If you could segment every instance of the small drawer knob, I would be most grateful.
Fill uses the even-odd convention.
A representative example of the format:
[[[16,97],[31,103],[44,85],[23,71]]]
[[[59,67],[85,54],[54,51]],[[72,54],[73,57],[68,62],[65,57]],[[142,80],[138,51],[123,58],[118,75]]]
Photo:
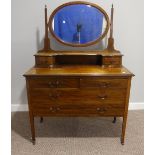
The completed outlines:
[[[56,84],[57,85],[59,85],[59,81],[57,79]]]
[[[53,110],[53,107],[50,107],[50,110]]]
[[[56,112],[56,109],[52,107],[50,107],[50,111],[55,112]]]
[[[97,111],[100,111],[102,109],[98,108],[97,107]]]
[[[55,84],[51,82],[48,82],[49,87],[54,87]]]
[[[58,112],[60,109],[58,106],[57,108]]]

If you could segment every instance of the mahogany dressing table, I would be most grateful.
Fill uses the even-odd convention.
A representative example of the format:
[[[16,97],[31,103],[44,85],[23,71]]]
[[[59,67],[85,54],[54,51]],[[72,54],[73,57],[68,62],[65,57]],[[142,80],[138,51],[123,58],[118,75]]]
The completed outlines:
[[[31,127],[32,139],[33,144],[35,144],[35,130],[34,117],[40,117],[40,121],[43,122],[43,117],[86,117],[92,116],[101,117],[114,117],[113,123],[116,123],[116,117],[123,117],[122,128],[121,143],[124,144],[126,126],[127,120],[129,100],[131,79],[134,75],[123,66],[122,65],[122,54],[114,48],[113,29],[113,5],[111,9],[111,17],[110,21],[106,12],[100,7],[95,4],[85,2],[77,1],[75,2],[70,2],[62,5],[55,9],[48,21],[47,16],[47,9],[45,6],[45,29],[44,48],[35,54],[35,66],[30,69],[29,71],[24,74],[26,81],[28,101],[30,122]],[[86,51],[82,50],[70,51],[55,51],[50,48],[50,41],[48,35],[48,31],[61,43],[69,46],[78,47],[86,47],[95,44],[103,39],[107,34],[110,28],[110,36],[108,40],[107,48],[103,50],[98,50]],[[100,28],[95,29],[96,25]],[[94,22],[94,28],[91,23]],[[88,18],[87,22],[84,18]],[[73,11],[68,14],[69,11]]]

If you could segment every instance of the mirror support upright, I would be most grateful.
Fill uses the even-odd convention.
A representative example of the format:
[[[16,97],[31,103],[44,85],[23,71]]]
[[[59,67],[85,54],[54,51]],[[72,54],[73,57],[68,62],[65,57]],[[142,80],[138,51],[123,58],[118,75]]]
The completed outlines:
[[[50,39],[48,37],[48,28],[47,15],[47,7],[45,4],[45,35],[44,42],[44,46],[43,50],[46,51],[50,51],[51,50],[50,45]]]
[[[108,45],[107,49],[112,50],[114,50],[114,44],[113,31],[113,16],[114,12],[113,3],[112,6],[111,11],[111,15],[110,28],[110,36],[108,40]]]

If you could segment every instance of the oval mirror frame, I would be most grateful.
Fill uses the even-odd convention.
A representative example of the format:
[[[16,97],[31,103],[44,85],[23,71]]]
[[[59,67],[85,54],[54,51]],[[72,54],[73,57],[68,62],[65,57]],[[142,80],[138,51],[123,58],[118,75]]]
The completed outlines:
[[[49,30],[53,37],[59,42],[65,45],[71,46],[74,47],[84,47],[92,45],[97,43],[103,39],[107,34],[109,29],[110,24],[108,15],[107,15],[106,11],[99,6],[93,3],[81,1],[75,1],[71,2],[65,3],[61,5],[54,10],[50,16],[48,24]],[[76,5],[76,4],[80,4],[89,5],[97,9],[104,15],[106,22],[106,27],[104,33],[102,33],[102,35],[97,39],[93,41],[83,44],[77,44],[66,42],[58,37],[55,33],[52,27],[52,23],[55,15],[58,11],[67,6]]]

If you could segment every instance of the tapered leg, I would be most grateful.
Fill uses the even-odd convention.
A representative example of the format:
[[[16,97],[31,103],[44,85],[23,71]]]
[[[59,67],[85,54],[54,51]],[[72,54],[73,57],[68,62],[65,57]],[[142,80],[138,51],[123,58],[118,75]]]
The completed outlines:
[[[31,113],[30,115],[30,124],[31,128],[32,140],[33,145],[35,145],[35,132],[34,121],[34,117]]]
[[[123,118],[122,129],[121,142],[122,145],[124,145],[125,137],[126,126],[127,120],[127,116],[124,116]]]
[[[43,123],[43,117],[40,117],[40,123]]]
[[[116,117],[114,117],[114,121],[113,119],[112,123],[116,123]]]

